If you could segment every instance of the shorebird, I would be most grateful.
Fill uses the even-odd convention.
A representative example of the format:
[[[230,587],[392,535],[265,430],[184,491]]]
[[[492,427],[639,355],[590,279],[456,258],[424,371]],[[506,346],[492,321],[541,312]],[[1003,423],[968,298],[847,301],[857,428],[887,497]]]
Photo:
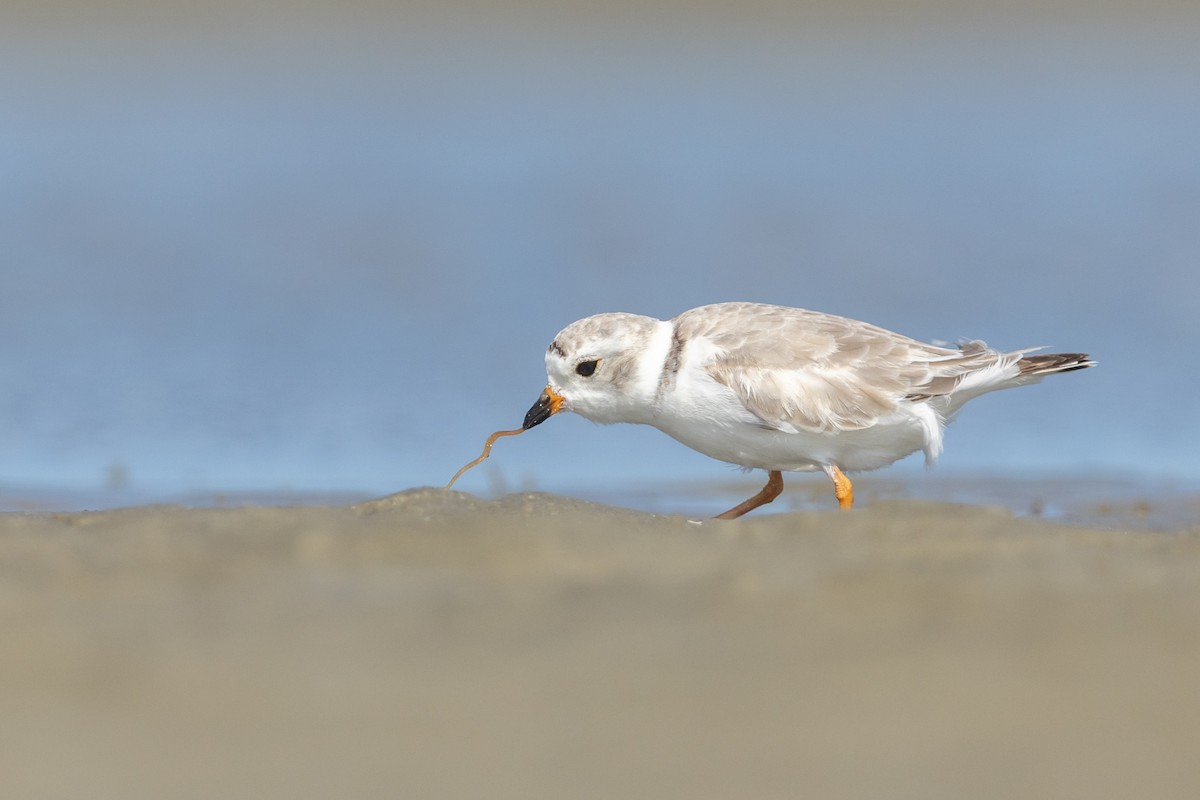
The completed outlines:
[[[921,449],[930,464],[942,453],[944,428],[967,401],[989,392],[1034,383],[1047,375],[1094,366],[1089,356],[1081,353],[1032,354],[1035,348],[1005,352],[989,348],[981,341],[968,341],[951,348],[924,343],[874,325],[826,313],[773,305],[740,302],[709,305],[689,310],[668,321],[627,313],[602,313],[571,323],[553,339],[545,355],[549,384],[526,415],[521,430],[531,429],[558,413],[573,412],[597,423],[631,423],[651,425],[692,449],[724,462],[769,472],[762,491],[716,517],[730,520],[773,501],[783,490],[782,472],[824,471],[831,478],[840,508],[852,508],[854,487],[845,473],[878,469]]]

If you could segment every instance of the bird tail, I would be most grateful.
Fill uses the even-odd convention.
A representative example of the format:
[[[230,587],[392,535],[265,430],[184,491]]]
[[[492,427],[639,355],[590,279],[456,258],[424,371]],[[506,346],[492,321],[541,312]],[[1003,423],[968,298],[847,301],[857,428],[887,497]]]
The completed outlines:
[[[1027,378],[1034,378],[1055,373],[1073,371],[1095,366],[1096,362],[1087,355],[1079,353],[1060,353],[1056,354],[1026,355],[1021,357],[1017,363],[1019,376]]]

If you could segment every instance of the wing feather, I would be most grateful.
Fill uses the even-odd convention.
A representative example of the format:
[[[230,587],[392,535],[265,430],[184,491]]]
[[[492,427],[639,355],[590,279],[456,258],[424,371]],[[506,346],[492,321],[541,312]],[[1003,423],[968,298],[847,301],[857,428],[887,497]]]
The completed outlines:
[[[994,365],[1004,356],[976,341],[954,349],[935,347],[863,322],[813,311],[752,303],[726,303],[687,311],[673,321],[685,341],[707,338],[712,354],[703,366],[713,379],[733,390],[745,407],[769,427],[786,432],[830,432],[868,428],[906,402],[921,402],[951,393],[968,373]]]

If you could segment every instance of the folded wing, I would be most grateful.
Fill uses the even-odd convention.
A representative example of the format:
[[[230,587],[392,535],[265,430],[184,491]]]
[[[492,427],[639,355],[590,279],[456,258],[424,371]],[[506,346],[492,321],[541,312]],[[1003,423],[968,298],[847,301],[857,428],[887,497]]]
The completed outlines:
[[[1021,358],[1019,353],[1002,354],[977,341],[952,349],[926,344],[866,323],[812,311],[766,305],[735,303],[708,308],[703,315],[688,311],[674,321],[686,340],[707,339],[713,354],[705,367],[712,378],[734,391],[745,407],[768,427],[785,432],[832,432],[867,428],[896,410],[901,403],[924,402],[953,393],[970,373],[1005,367]],[[721,324],[725,314],[738,315],[738,324]]]

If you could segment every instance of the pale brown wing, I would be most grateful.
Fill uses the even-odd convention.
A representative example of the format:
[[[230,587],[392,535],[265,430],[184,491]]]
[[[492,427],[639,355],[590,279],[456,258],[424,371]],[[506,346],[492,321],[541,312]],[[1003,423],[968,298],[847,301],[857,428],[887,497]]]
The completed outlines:
[[[976,341],[957,349],[938,348],[863,322],[807,310],[747,303],[729,303],[687,311],[674,320],[679,336],[686,341],[706,338],[714,351],[705,368],[714,379],[733,390],[747,409],[769,427],[783,431],[830,432],[868,428],[903,402],[919,402],[952,392],[968,372],[995,364],[999,354]]]

